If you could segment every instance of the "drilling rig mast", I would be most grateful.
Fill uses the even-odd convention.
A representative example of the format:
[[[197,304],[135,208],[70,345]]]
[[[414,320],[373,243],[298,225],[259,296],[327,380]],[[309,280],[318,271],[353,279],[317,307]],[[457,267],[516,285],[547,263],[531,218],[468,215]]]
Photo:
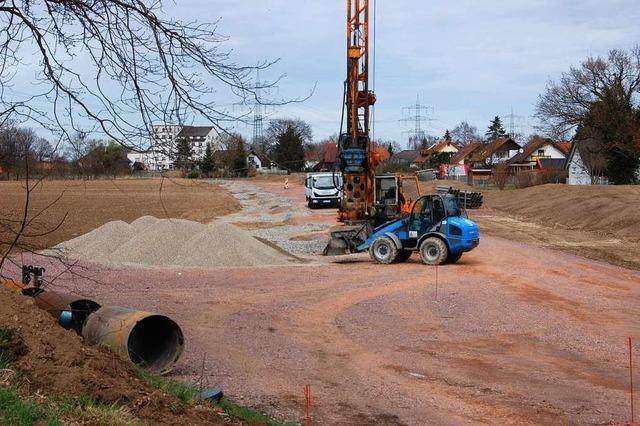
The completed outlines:
[[[376,101],[374,93],[369,90],[369,10],[370,0],[347,0],[347,78],[345,84],[345,103],[343,107],[343,121],[346,113],[346,131],[341,133],[339,140],[340,165],[343,179],[343,198],[339,213],[339,219],[344,222],[357,222],[367,220],[370,208],[373,204],[374,180],[374,167],[369,133],[370,129],[370,108]]]

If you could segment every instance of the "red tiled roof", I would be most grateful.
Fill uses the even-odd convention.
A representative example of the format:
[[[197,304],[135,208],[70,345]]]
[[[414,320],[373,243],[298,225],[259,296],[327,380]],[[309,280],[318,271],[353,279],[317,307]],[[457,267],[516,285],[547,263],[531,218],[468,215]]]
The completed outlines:
[[[566,155],[567,155],[570,149],[571,144],[567,142],[556,142],[547,138],[535,137],[522,148],[522,152],[518,154],[509,160],[509,164],[525,162],[534,152],[546,145],[551,145]],[[563,145],[560,144],[568,144],[568,148]]]
[[[466,160],[475,150],[479,148],[482,144],[478,142],[471,142],[466,145],[460,148],[460,150],[451,158],[450,163],[453,164],[458,164],[462,161]]]
[[[513,139],[506,137],[498,138],[490,143],[482,145],[479,149],[475,150],[469,159],[472,163],[483,162],[488,158],[501,148],[501,147],[510,142],[517,145]]]
[[[326,143],[323,147],[323,162],[326,163],[335,163],[338,153],[338,148],[336,144],[334,143]]]
[[[556,147],[562,151],[565,155],[568,155],[571,149],[572,143],[568,141],[562,141],[560,142],[556,142]]]

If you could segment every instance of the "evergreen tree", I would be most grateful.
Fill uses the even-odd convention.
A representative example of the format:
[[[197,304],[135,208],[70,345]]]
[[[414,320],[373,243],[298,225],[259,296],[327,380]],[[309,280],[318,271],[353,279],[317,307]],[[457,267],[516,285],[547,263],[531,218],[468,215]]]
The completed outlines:
[[[451,135],[448,129],[447,129],[444,136],[444,140],[450,142],[452,139]]]
[[[391,156],[392,156],[394,152],[393,148],[393,144],[391,143],[389,143],[387,149],[390,155]]]
[[[200,163],[200,169],[205,176],[210,177],[215,167],[212,149],[210,142],[206,146],[205,153]]]
[[[273,152],[273,158],[278,165],[292,171],[298,172],[303,170],[304,166],[304,155],[303,136],[298,132],[294,126],[287,126],[284,131],[277,136],[276,143]]]
[[[175,159],[174,163],[177,168],[184,170],[188,169],[192,156],[192,147],[189,141],[185,138],[181,138],[178,142],[176,148],[175,155]]]
[[[231,170],[234,175],[242,177],[246,177],[248,173],[247,157],[246,144],[244,140],[241,136],[237,135],[233,140],[232,146],[229,152],[229,165]]]
[[[489,143],[496,139],[507,136],[506,132],[503,127],[500,117],[496,116],[491,122],[491,124],[485,134],[486,138]]]

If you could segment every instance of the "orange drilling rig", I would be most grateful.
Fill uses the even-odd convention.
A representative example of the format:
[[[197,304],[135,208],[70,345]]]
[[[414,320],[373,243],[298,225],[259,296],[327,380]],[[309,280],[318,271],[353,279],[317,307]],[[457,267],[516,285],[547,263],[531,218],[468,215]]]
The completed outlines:
[[[339,213],[339,219],[347,223],[366,221],[374,201],[374,171],[376,164],[372,164],[376,159],[372,157],[370,134],[370,109],[376,101],[375,95],[369,88],[369,0],[347,0],[347,77],[345,88],[342,123],[346,122],[346,132],[341,129],[338,146],[343,186],[343,200]]]

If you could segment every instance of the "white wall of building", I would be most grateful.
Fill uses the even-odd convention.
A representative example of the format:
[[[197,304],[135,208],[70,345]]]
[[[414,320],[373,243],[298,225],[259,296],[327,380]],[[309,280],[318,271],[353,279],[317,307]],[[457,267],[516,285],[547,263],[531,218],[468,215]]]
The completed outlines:
[[[259,157],[252,153],[250,153],[247,157],[247,165],[255,167],[257,169],[261,169],[262,167],[262,163]]]
[[[545,144],[537,150],[530,155],[526,160],[530,162],[535,162],[539,158],[564,159],[566,158],[566,155],[561,151],[551,144]]]
[[[490,156],[490,164],[498,164],[503,163],[507,161],[512,158],[519,153],[519,150],[508,150],[510,151],[506,151],[496,152]]]
[[[579,150],[575,149],[569,161],[568,169],[568,173],[567,184],[572,185],[591,185],[591,177],[580,156]]]

